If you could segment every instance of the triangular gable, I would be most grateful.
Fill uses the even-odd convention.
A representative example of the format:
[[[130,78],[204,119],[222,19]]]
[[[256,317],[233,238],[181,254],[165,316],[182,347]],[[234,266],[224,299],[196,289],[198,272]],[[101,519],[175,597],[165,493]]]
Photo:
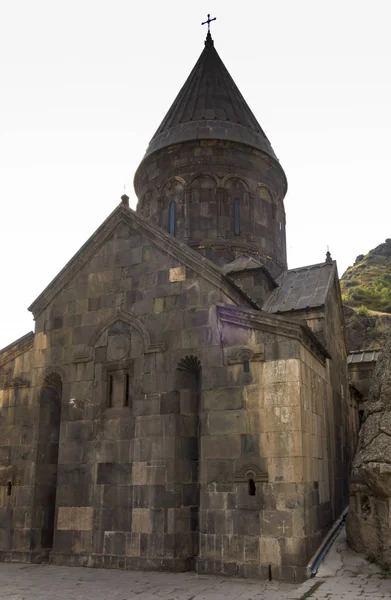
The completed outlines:
[[[168,234],[160,228],[148,221],[123,203],[116,208],[51,282],[28,308],[36,318],[73,278],[79,270],[83,268],[107,239],[112,235],[120,222],[124,222],[129,225],[140,230],[158,249],[172,256],[219,289],[235,303],[239,305],[244,303],[249,306],[258,308],[255,302],[250,299],[233,281],[226,277],[219,267],[186,245]]]
[[[221,267],[223,272],[233,278],[238,274],[246,273],[257,270],[262,272],[267,278],[273,287],[277,287],[277,283],[267,268],[260,261],[249,255],[245,253],[242,253],[229,263],[227,263]]]

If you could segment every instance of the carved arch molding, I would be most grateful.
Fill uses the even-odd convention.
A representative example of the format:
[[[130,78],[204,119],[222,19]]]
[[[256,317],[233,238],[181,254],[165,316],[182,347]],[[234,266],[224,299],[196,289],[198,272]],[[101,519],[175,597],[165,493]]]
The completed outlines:
[[[106,320],[99,325],[94,332],[89,341],[82,350],[74,353],[73,360],[75,363],[82,362],[87,362],[93,359],[93,349],[95,345],[104,331],[113,325],[118,322],[123,322],[129,325],[137,331],[143,342],[143,348],[144,354],[158,353],[166,351],[166,346],[164,343],[160,344],[152,344],[150,338],[148,331],[142,321],[130,314],[123,311],[116,311]]]
[[[60,391],[61,387],[66,380],[67,379],[65,370],[63,368],[56,366],[49,367],[48,367],[43,370],[40,374],[39,378],[38,383],[39,388],[50,387],[56,389],[56,391]]]

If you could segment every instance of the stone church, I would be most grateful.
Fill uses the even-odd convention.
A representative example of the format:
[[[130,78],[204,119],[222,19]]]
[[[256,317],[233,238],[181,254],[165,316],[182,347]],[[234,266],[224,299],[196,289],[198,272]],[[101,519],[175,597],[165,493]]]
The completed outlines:
[[[220,58],[209,32],[201,55],[151,141],[134,177],[137,211],[130,209],[127,195],[31,305],[36,329],[0,351],[0,556],[2,560],[150,570],[168,570],[290,580],[304,579],[305,567],[333,523],[348,504],[348,480],[358,429],[357,406],[349,391],[344,320],[336,264],[328,254],[325,261],[295,269],[287,269],[284,199],[288,180],[269,141]]]

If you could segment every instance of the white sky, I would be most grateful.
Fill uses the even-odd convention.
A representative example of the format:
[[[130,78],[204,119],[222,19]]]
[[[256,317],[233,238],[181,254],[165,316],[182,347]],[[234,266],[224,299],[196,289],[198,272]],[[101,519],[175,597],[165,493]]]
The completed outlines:
[[[131,181],[150,139],[203,49],[206,28],[200,25],[209,11],[218,20],[211,25],[215,46],[271,142],[289,180],[286,200],[289,267],[294,267],[323,261],[328,244],[341,274],[357,257],[391,236],[389,194],[391,157],[390,0],[258,0],[253,2],[152,0],[137,3],[131,0],[0,0],[0,254],[1,258],[0,349],[33,328],[32,318],[26,309],[120,201],[125,183],[134,208],[136,201]]]

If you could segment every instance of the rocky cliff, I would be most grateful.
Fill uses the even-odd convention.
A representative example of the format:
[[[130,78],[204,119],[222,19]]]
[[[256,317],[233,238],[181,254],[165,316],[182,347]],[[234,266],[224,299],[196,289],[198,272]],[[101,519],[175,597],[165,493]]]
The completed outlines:
[[[350,352],[355,350],[368,349],[374,349],[383,347],[387,338],[391,335],[391,315],[387,314],[365,313],[358,312],[345,304],[344,308],[348,348]]]
[[[342,296],[345,307],[345,316],[347,331],[348,347],[350,351],[366,348],[377,348],[383,346],[387,337],[391,332],[391,239],[387,239],[384,243],[371,250],[365,255],[358,256],[353,266],[349,267],[341,278],[341,286]]]
[[[347,522],[347,535],[350,546],[355,550],[373,558],[387,568],[391,568],[391,336],[387,342],[376,366],[367,409],[366,419],[361,427],[356,455],[354,459],[350,488],[350,501]]]

